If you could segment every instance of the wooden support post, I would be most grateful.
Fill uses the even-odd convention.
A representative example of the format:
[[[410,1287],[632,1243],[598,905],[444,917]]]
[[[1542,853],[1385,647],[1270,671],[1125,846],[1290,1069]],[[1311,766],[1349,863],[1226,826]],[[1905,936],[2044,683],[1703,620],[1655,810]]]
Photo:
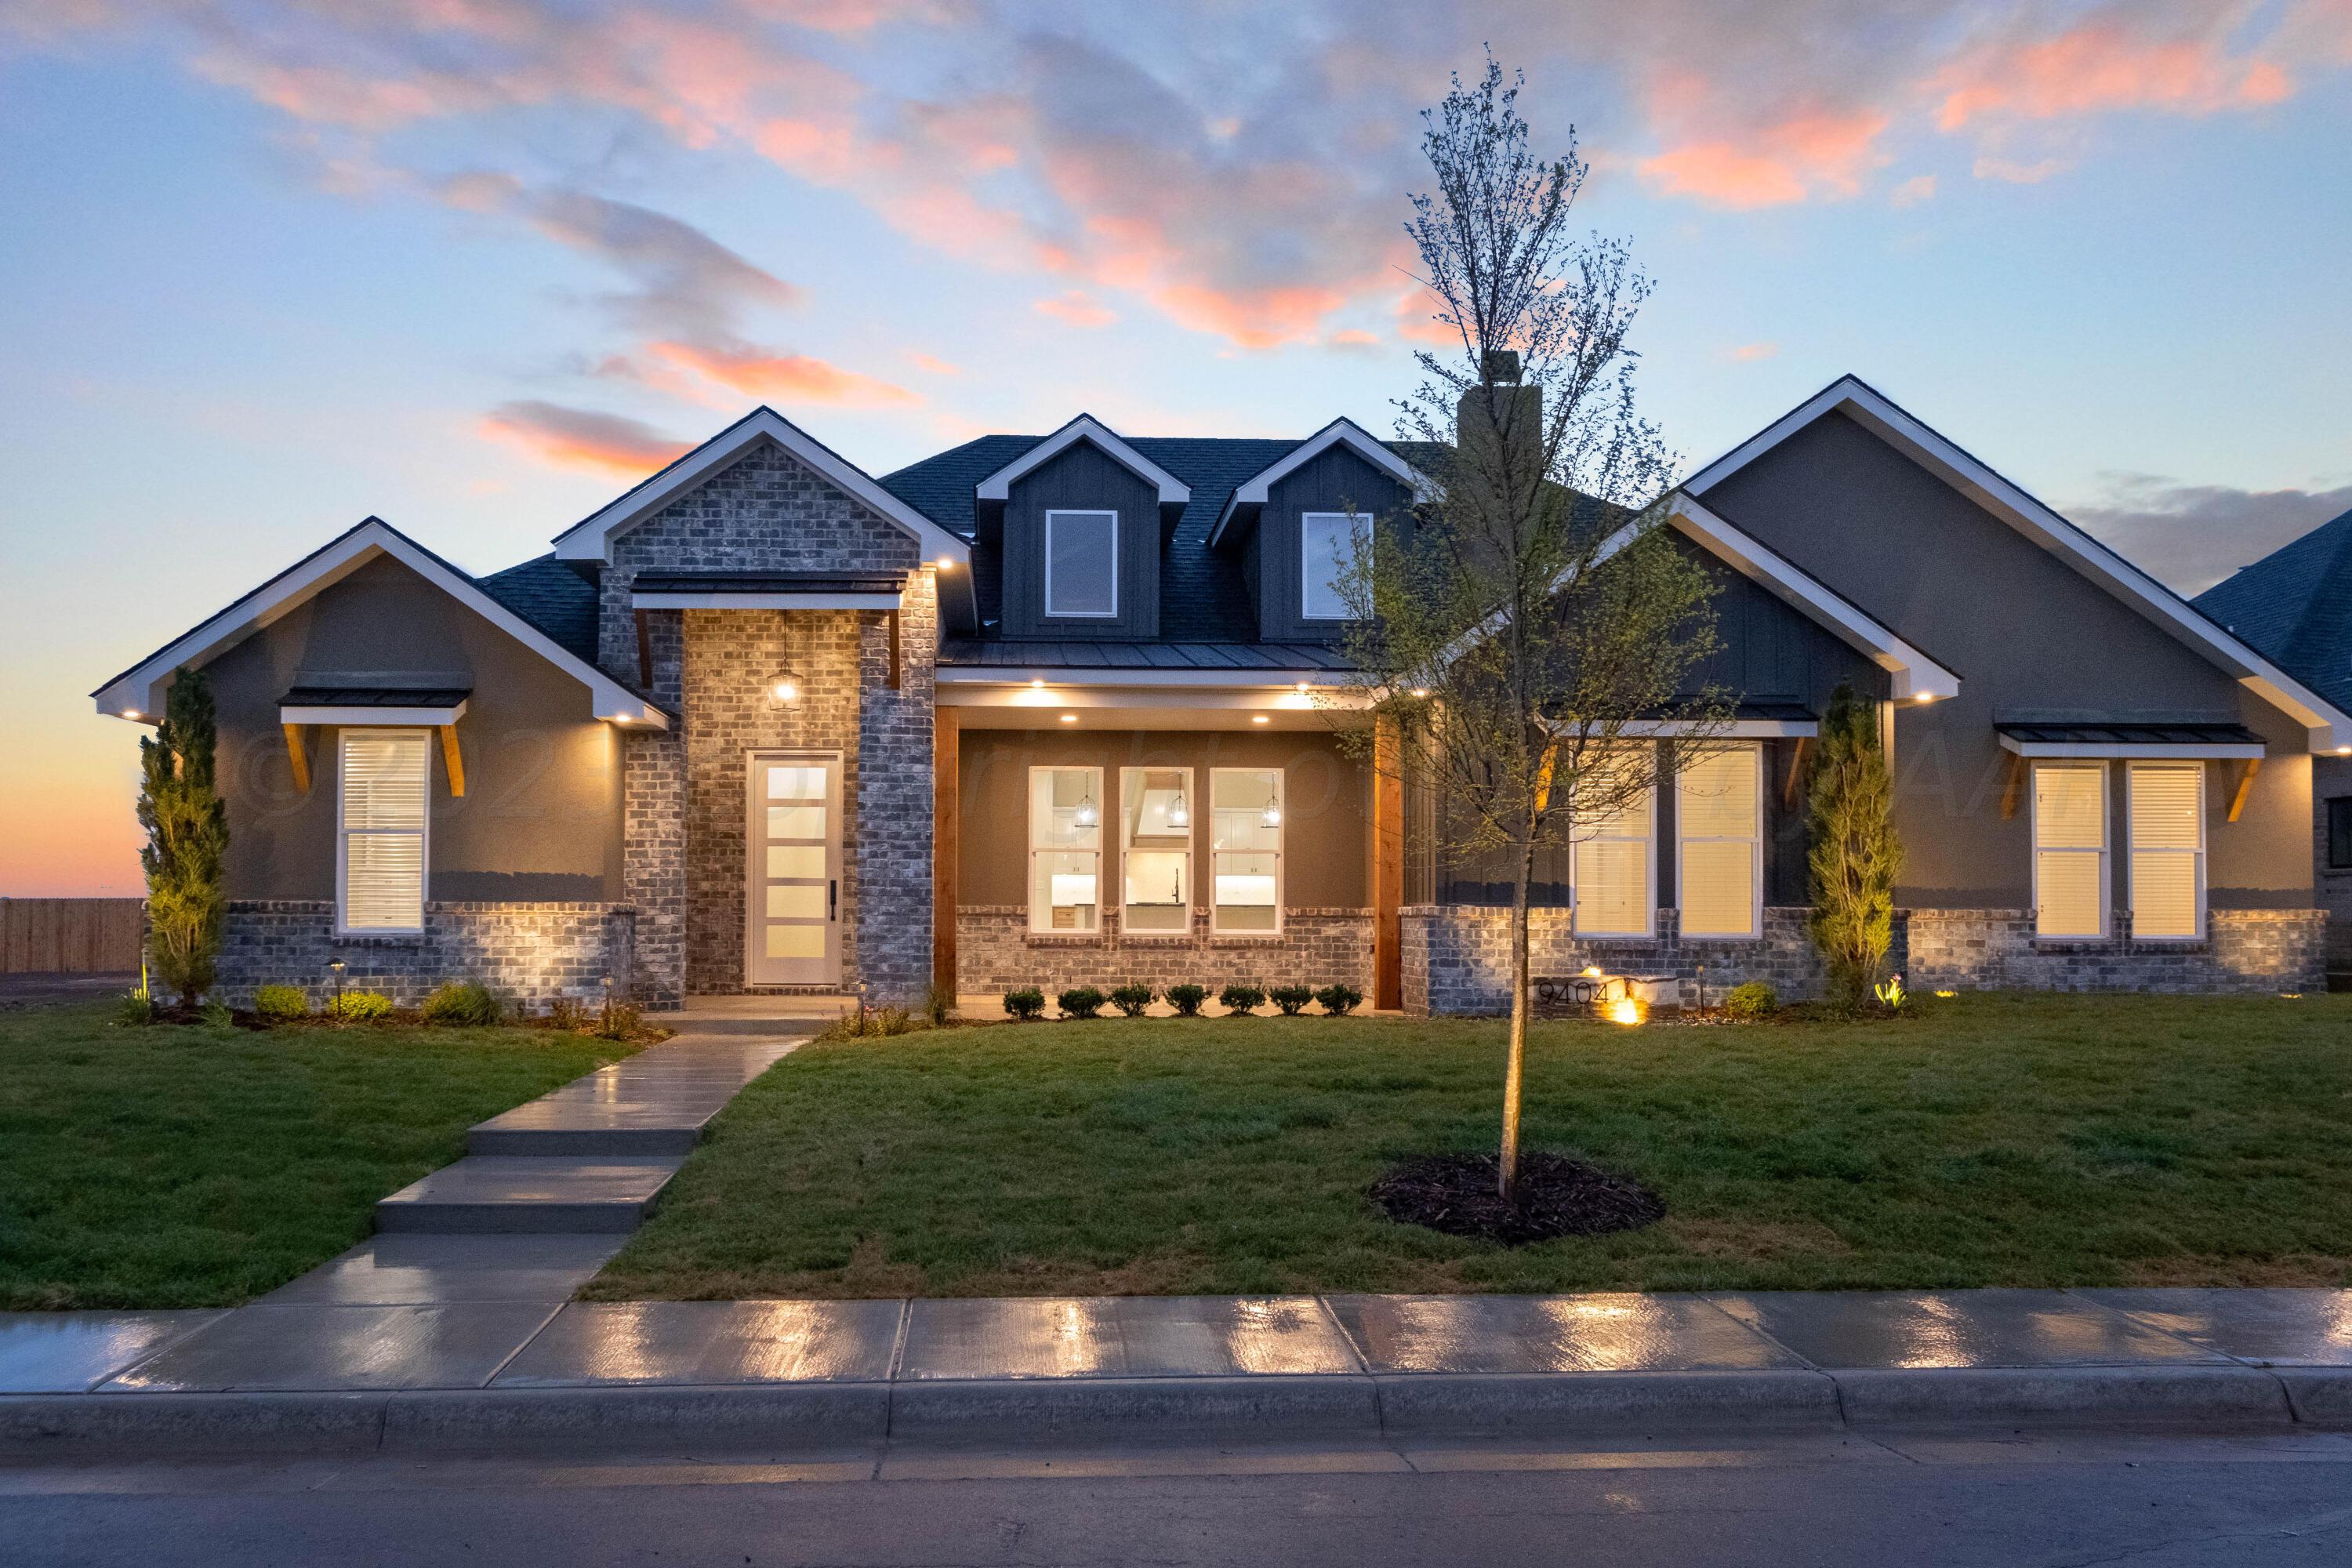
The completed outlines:
[[[454,723],[437,726],[452,797],[463,797],[466,793],[466,784],[460,749]]]
[[[901,613],[894,609],[887,612],[888,644],[888,660],[887,687],[891,689],[899,689],[902,682]]]
[[[2227,813],[2227,820],[2231,823],[2237,822],[2248,798],[2255,777],[2262,765],[2263,759],[2257,757],[2245,759],[2241,775]]]
[[[281,725],[288,748],[293,780],[298,793],[306,794],[311,788],[305,743],[304,726],[292,723]]]
[[[641,689],[650,692],[653,687],[652,655],[648,611],[643,608],[634,610],[634,618]]]
[[[1792,811],[1796,807],[1804,772],[1804,762],[1811,737],[1799,736],[1791,751],[1789,767],[1783,788],[1783,811]]]
[[[1393,717],[1376,718],[1373,752],[1371,878],[1374,912],[1373,944],[1373,1006],[1380,1009],[1397,1010],[1402,1008],[1401,926],[1403,873],[1403,804],[1402,757],[1400,728]]]
[[[2021,796],[2028,767],[2026,760],[2021,754],[2011,753],[2000,805],[2000,816],[2003,820],[2012,820],[2016,815]]]
[[[951,707],[937,706],[934,710],[933,943],[933,982],[952,993],[957,989],[958,949],[957,941],[960,855],[960,743],[958,710]]]

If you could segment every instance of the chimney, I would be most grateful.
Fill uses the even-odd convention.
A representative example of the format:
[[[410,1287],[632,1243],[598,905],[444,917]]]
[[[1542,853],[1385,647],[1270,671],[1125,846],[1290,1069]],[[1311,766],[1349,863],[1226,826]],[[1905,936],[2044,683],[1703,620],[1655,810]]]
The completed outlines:
[[[1489,488],[1508,484],[1512,489],[1529,489],[1541,479],[1543,443],[1542,392],[1540,386],[1521,384],[1520,355],[1510,350],[1489,350],[1483,355],[1481,384],[1464,390],[1457,403],[1457,438],[1462,479]]]

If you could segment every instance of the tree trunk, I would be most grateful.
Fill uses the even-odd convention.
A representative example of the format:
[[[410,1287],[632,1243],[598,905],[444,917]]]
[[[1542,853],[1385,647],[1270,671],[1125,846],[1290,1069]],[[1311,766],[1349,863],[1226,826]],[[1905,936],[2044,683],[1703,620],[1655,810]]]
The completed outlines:
[[[1510,927],[1512,993],[1501,1139],[1498,1163],[1498,1194],[1507,1204],[1514,1199],[1518,1170],[1525,1047],[1529,1005],[1529,892],[1534,843],[1531,836],[1522,844],[1515,878]]]

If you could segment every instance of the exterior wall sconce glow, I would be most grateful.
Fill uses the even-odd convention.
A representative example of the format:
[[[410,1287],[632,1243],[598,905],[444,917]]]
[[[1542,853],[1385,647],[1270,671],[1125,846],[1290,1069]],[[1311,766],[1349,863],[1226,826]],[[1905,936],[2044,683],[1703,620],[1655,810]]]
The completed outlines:
[[[771,682],[770,690],[772,696],[778,703],[788,704],[796,702],[802,695],[804,682],[798,673],[787,669],[779,673]]]
[[[1417,687],[1411,689],[1411,696],[1415,699],[1426,699],[1429,694],[1428,688]]]
[[[932,563],[934,570],[940,572],[946,572],[954,569],[956,563],[953,560],[947,558],[940,558]]]

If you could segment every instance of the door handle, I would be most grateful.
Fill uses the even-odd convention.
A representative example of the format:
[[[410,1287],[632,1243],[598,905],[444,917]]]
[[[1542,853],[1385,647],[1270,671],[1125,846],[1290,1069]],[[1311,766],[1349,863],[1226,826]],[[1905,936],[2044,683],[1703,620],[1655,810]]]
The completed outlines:
[[[837,920],[837,906],[838,882],[837,879],[828,881],[828,921],[832,921]]]

